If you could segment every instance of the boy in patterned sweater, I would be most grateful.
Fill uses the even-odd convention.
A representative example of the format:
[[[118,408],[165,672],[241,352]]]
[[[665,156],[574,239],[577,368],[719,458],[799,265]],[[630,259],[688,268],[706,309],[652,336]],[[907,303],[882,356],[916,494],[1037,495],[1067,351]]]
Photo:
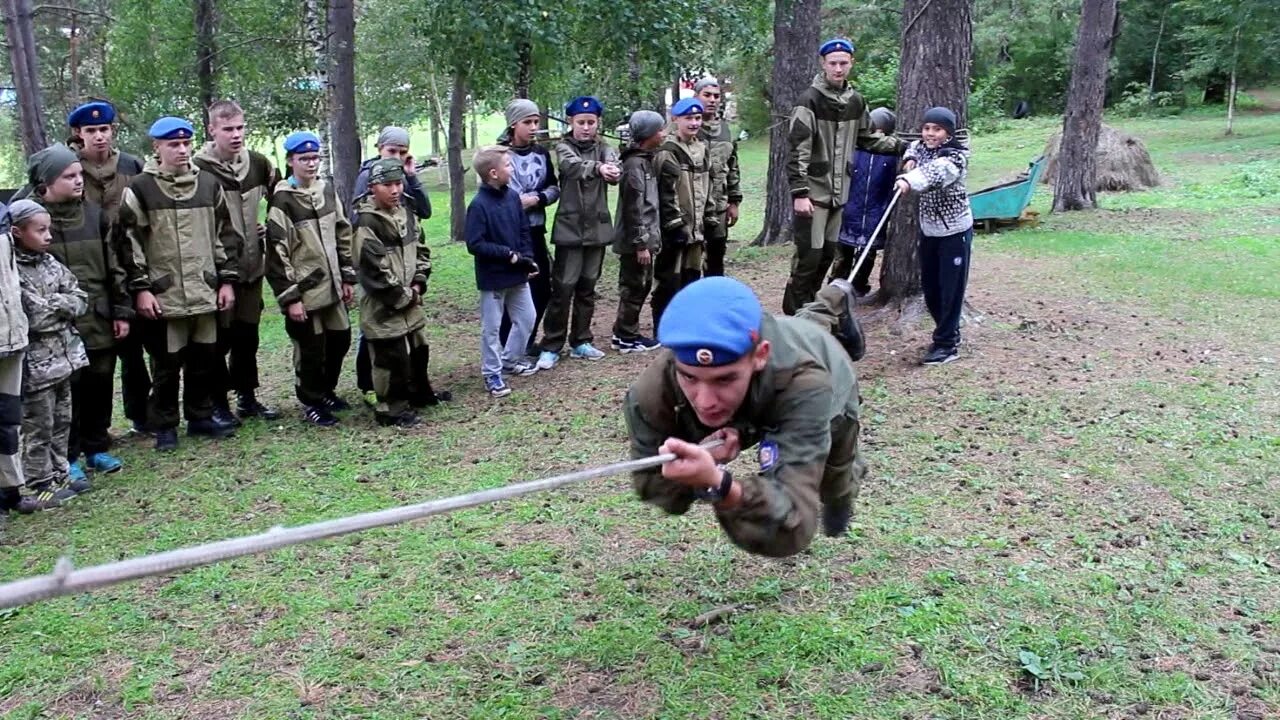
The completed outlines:
[[[914,191],[921,194],[919,206],[921,278],[927,307],[936,324],[931,346],[922,361],[926,365],[944,364],[957,359],[960,340],[960,321],[968,275],[973,235],[973,219],[965,186],[969,149],[955,139],[956,115],[948,108],[934,107],[924,114],[920,140],[913,142],[904,156],[907,170],[896,182],[896,189],[904,194]]]

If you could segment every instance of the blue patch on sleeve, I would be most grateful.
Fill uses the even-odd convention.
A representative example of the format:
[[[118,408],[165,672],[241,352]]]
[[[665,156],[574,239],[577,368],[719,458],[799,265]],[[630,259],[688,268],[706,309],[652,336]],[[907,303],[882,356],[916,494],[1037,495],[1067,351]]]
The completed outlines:
[[[771,440],[766,439],[760,442],[758,453],[758,458],[761,472],[767,472],[776,466],[779,460],[779,451],[777,443]]]

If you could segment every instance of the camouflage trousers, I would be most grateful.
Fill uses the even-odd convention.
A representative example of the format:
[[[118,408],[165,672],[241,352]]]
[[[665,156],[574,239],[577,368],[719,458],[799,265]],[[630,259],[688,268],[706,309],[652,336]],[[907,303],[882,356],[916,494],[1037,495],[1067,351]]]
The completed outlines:
[[[619,296],[617,313],[612,333],[622,339],[633,340],[641,335],[639,324],[642,309],[652,287],[654,267],[652,261],[647,265],[641,265],[634,252],[619,255]],[[656,337],[656,323],[652,334]]]
[[[26,393],[23,403],[23,472],[28,486],[50,483],[59,484],[68,478],[68,443],[73,411],[71,396],[71,380],[68,378],[42,389]]]
[[[398,338],[386,339],[366,339],[370,351],[372,366],[372,379],[377,398],[376,415],[392,419],[407,412],[412,408],[426,406],[434,395],[428,376],[430,352],[425,327]]]
[[[22,381],[24,352],[20,350],[6,355],[0,353],[0,488],[22,487],[23,477],[19,456],[20,444],[20,431],[23,420]]]

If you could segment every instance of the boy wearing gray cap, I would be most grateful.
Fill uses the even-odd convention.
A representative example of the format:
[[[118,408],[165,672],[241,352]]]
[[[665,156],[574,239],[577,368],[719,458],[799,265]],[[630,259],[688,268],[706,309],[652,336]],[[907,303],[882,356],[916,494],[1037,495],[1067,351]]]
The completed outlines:
[[[612,248],[619,256],[619,303],[611,341],[612,347],[622,353],[644,352],[660,347],[656,341],[641,334],[639,327],[640,314],[653,283],[653,261],[661,247],[661,230],[658,207],[658,184],[653,162],[657,148],[665,141],[664,118],[655,111],[639,110],[631,115],[629,123],[632,141],[622,154],[622,174],[619,184],[619,199],[617,213],[617,227]]]
[[[729,229],[736,224],[739,216],[739,206],[743,198],[740,186],[740,175],[736,141],[722,112],[723,96],[719,79],[709,76],[701,79],[694,85],[695,96],[704,107],[703,123],[698,136],[708,144],[710,188],[708,214],[715,217],[715,222],[707,222],[704,228],[705,245],[704,274],[708,276],[724,276],[724,260],[727,249]]]

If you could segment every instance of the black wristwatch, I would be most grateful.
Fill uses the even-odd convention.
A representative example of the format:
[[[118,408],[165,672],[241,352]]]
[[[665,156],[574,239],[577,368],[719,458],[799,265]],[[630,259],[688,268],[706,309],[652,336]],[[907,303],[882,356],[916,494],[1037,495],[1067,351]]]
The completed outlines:
[[[721,472],[721,481],[718,487],[714,488],[705,488],[695,491],[695,494],[698,499],[711,503],[716,503],[722,501],[728,496],[733,483],[733,479],[731,473],[722,465],[716,466]]]

